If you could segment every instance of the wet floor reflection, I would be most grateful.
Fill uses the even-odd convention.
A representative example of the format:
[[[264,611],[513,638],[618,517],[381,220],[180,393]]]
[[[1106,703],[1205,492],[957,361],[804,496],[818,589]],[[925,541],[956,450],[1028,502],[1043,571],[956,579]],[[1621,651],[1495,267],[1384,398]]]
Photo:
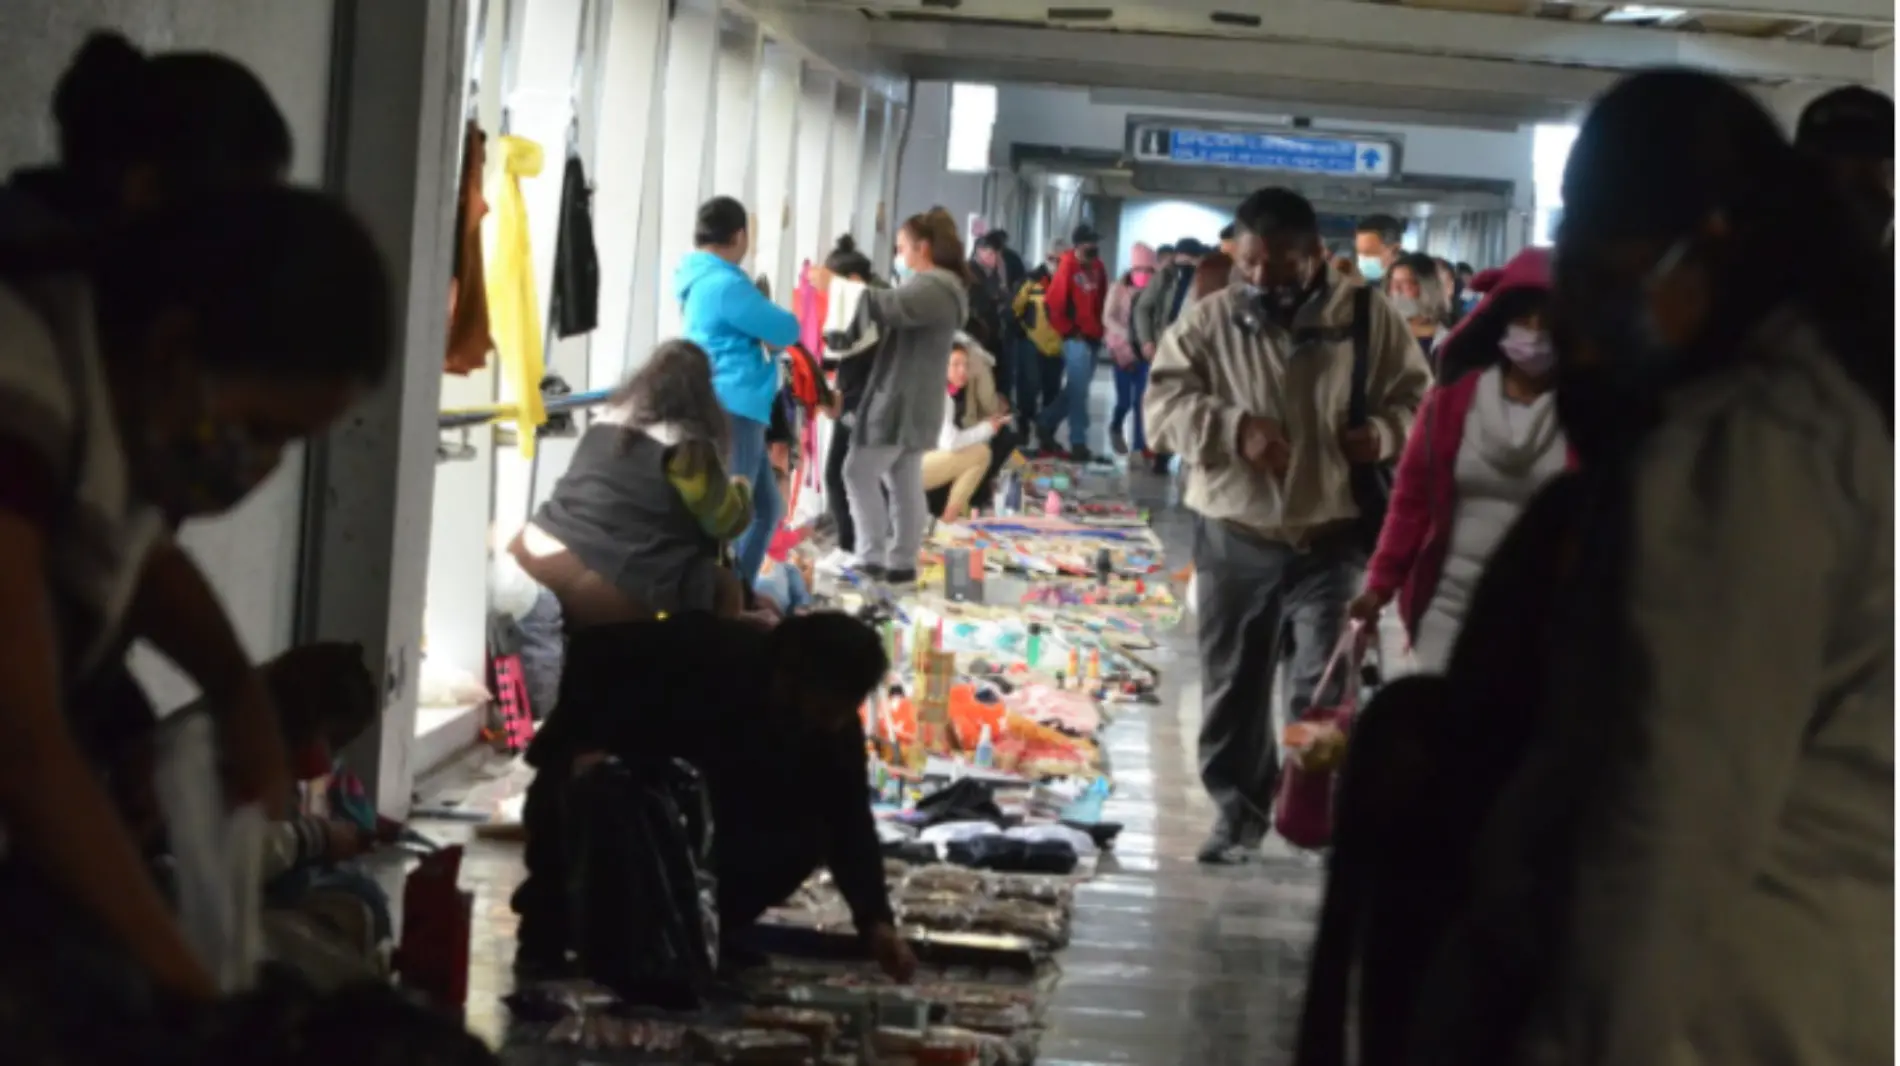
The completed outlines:
[[[1121,717],[1106,738],[1118,788],[1104,815],[1127,826],[1105,875],[1079,890],[1071,948],[1060,957],[1065,975],[1056,993],[1041,1061],[1049,1066],[1211,1066],[1279,1064],[1289,1060],[1322,873],[1319,862],[1270,841],[1257,863],[1234,869],[1200,867],[1192,857],[1211,823],[1213,811],[1198,782],[1193,751],[1200,713],[1191,620],[1164,639],[1172,652],[1159,706]],[[1191,528],[1185,514],[1156,514],[1156,525],[1175,567],[1188,561]]]

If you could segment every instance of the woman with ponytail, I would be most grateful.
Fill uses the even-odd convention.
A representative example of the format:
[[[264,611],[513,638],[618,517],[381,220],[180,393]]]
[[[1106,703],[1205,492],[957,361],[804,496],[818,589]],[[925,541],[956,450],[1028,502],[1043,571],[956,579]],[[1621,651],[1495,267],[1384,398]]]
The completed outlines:
[[[969,273],[956,222],[940,207],[906,219],[898,232],[897,251],[910,276],[896,289],[869,289],[824,267],[814,267],[810,277],[814,285],[831,287],[830,300],[861,299],[879,330],[878,348],[867,356],[872,362],[857,408],[843,474],[864,573],[897,584],[915,582],[917,559],[929,515],[922,476],[922,456],[936,445],[948,398],[945,389],[952,339],[969,314]],[[840,290],[848,285],[859,289],[855,294]]]
[[[51,106],[59,143],[58,163],[16,172],[0,197],[0,241],[53,237],[90,229],[204,188],[274,183],[285,178],[294,148],[288,124],[257,75],[231,58],[211,53],[178,52],[146,55],[119,34],[99,32],[87,39],[58,83]]]

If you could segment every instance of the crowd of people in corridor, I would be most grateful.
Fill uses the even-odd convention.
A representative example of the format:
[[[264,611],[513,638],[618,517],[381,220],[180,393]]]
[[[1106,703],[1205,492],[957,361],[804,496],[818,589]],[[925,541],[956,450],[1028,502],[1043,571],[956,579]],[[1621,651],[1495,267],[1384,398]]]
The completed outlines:
[[[1346,771],[1301,1063],[1342,1063],[1352,974],[1364,1063],[1860,1063],[1892,1060],[1893,205],[1891,100],[1863,89],[1829,94],[1808,109],[1792,144],[1747,94],[1707,74],[1658,70],[1630,76],[1593,106],[1568,163],[1559,240],[1483,274],[1406,250],[1396,219],[1365,219],[1350,260],[1329,258],[1312,203],[1278,186],[1249,195],[1214,249],[1193,238],[1137,253],[1111,278],[1096,230],[1081,225],[1030,271],[1000,230],[967,245],[942,208],[907,217],[894,233],[900,277],[886,283],[849,238],[806,273],[842,323],[820,409],[838,424],[824,465],[846,566],[887,585],[913,582],[928,520],[968,514],[1019,447],[1090,460],[1089,390],[1105,353],[1116,377],[1110,449],[1145,461],[1180,457],[1195,528],[1203,781],[1219,810],[1200,860],[1244,863],[1269,831],[1281,761],[1270,706],[1283,659],[1290,714],[1340,701],[1328,672],[1394,607],[1421,669],[1365,706]],[[298,818],[287,798],[373,716],[377,684],[348,645],[259,671],[175,530],[246,498],[296,442],[323,432],[384,380],[397,356],[389,271],[366,228],[334,198],[283,182],[293,148],[283,118],[253,74],[215,55],[147,55],[102,36],[80,53],[54,101],[61,158],[0,188],[0,566],[0,726],[0,1062],[104,1064],[222,991],[186,937],[151,858],[167,846],[146,806],[155,715],[124,665],[131,641],[148,641],[198,683],[232,797],[273,819],[273,889],[304,900],[310,874],[368,843],[343,822]],[[608,758],[685,757],[703,768],[718,821],[719,916],[738,933],[823,864],[841,884],[867,951],[898,981],[917,965],[894,925],[865,795],[861,704],[891,666],[872,629],[838,613],[780,615],[753,594],[784,512],[768,437],[800,322],[746,276],[752,217],[722,196],[704,204],[674,284],[685,324],[626,381],[508,552],[560,603],[570,643],[560,706],[531,749],[529,880],[517,898],[524,972],[563,972],[569,962],[563,788]],[[316,711],[298,701],[312,660],[337,687]],[[373,891],[332,884],[388,925]]]

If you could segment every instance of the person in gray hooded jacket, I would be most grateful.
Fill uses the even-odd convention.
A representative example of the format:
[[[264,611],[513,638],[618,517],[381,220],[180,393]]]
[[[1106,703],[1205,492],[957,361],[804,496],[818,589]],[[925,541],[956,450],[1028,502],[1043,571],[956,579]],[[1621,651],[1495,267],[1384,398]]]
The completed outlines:
[[[896,584],[913,582],[928,514],[922,479],[922,456],[936,445],[948,401],[945,384],[953,337],[969,315],[968,272],[956,224],[945,210],[936,208],[905,220],[897,237],[898,252],[911,277],[893,290],[866,289],[856,295],[879,328],[880,338],[868,382],[854,414],[852,440],[842,473],[858,542],[859,569],[868,576]],[[812,284],[829,289],[833,301],[847,297],[839,289],[853,284],[816,265],[809,274]]]

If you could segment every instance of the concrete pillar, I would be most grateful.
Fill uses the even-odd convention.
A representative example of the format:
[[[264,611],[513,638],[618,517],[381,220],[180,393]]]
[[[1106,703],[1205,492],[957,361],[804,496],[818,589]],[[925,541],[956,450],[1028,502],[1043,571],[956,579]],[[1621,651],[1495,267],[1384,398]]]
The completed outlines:
[[[389,262],[395,283],[395,306],[403,309],[395,371],[384,385],[311,452],[298,638],[359,640],[384,666],[384,709],[380,722],[347,753],[381,811],[399,816],[407,812],[415,767],[410,766],[434,475],[437,406],[442,376],[463,79],[466,3],[454,0],[337,0],[337,54],[325,183],[344,197],[369,225]]]
[[[853,229],[857,215],[857,205],[861,189],[864,155],[865,94],[859,87],[840,83],[837,88],[831,137],[830,194],[831,198],[830,227],[813,255],[822,256],[838,236]]]
[[[886,98],[873,95],[866,98],[856,209],[851,230],[862,251],[875,258],[880,245],[888,242],[888,237],[881,229],[891,157],[894,153],[895,135],[889,124],[891,106]]]
[[[641,214],[646,185],[658,185],[656,170],[649,167],[649,141],[654,140],[655,101],[662,95],[667,18],[667,0],[613,0],[601,57],[600,116],[613,124],[611,135],[600,137],[595,146],[594,199],[596,242],[601,262],[600,326],[595,335],[588,377],[589,388],[611,388],[644,359],[652,344],[652,322],[648,320],[644,334],[636,329],[636,289],[654,289],[655,263],[636,258],[643,224],[657,228],[658,218]]]
[[[757,101],[760,85],[760,67],[763,36],[755,20],[731,10],[725,14],[719,37],[714,156],[712,187],[715,195],[730,195],[745,203],[749,211],[757,211],[756,167],[759,115]]]
[[[832,158],[830,148],[835,121],[836,77],[828,71],[806,64],[801,75],[796,155],[796,182],[794,215],[792,268],[794,276],[799,264],[823,255],[835,237],[832,232],[830,191]]]
[[[665,109],[660,228],[658,256],[648,261],[658,276],[658,336],[667,338],[678,334],[682,318],[679,305],[671,292],[670,273],[692,248],[695,210],[712,192],[711,158],[714,141],[711,132],[717,83],[719,11],[713,0],[677,0],[668,38],[664,94]]]
[[[797,135],[800,109],[798,86],[801,64],[798,54],[786,45],[768,44],[762,53],[757,100],[757,203],[751,207],[755,268],[770,275],[775,295],[789,293],[795,279],[790,259],[796,242],[791,240]]]

